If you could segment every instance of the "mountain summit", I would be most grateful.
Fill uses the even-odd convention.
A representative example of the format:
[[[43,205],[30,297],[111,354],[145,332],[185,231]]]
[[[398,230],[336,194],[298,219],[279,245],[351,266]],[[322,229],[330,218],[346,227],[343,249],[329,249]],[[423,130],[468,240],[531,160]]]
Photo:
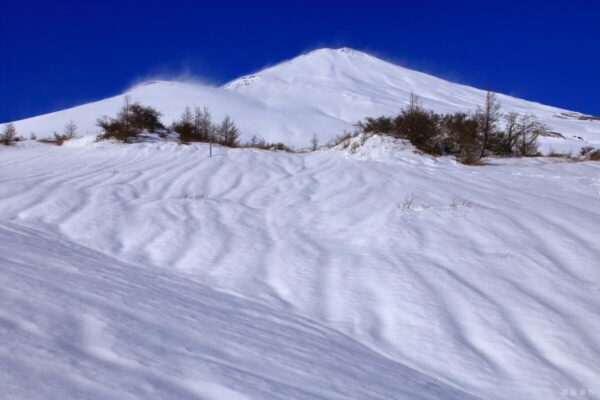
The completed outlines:
[[[485,91],[441,79],[427,74],[402,67],[360,51],[345,47],[337,49],[324,48],[312,51],[249,75],[238,78],[218,88],[195,83],[171,81],[153,81],[136,86],[119,96],[73,108],[16,122],[17,129],[23,134],[35,133],[40,137],[49,136],[54,131],[60,131],[68,120],[72,119],[79,125],[81,133],[96,134],[95,120],[100,116],[114,114],[122,102],[123,95],[130,95],[132,99],[156,108],[162,113],[164,122],[168,124],[177,118],[186,106],[208,106],[217,119],[229,114],[241,128],[245,140],[255,135],[266,140],[298,146],[307,146],[311,137],[316,134],[323,143],[352,128],[353,124],[365,117],[396,113],[407,104],[411,93],[417,94],[426,108],[439,112],[472,111],[483,102]],[[568,138],[576,137],[572,145],[576,147],[587,143],[600,144],[600,123],[581,119],[583,115],[504,95],[498,95],[504,112],[533,113],[552,130]]]

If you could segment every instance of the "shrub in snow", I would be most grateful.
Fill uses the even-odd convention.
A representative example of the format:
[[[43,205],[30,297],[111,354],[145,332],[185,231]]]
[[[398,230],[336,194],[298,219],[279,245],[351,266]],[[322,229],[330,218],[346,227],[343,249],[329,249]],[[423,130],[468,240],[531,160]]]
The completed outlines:
[[[103,130],[103,134],[99,136],[99,139],[115,139],[124,142],[130,142],[139,136],[143,131],[154,132],[165,127],[160,121],[160,113],[152,107],[143,106],[138,103],[131,103],[129,96],[126,96],[122,107],[115,118],[103,117],[97,120],[97,125]]]
[[[45,143],[55,144],[61,146],[65,142],[74,138],[75,138],[77,130],[77,126],[73,120],[70,120],[65,126],[64,132],[61,135],[54,131],[54,139],[41,139],[40,142]]]
[[[600,150],[596,150],[591,152],[587,155],[587,159],[591,161],[600,161]]]
[[[391,134],[395,132],[395,125],[393,119],[384,115],[379,117],[367,117],[364,121],[360,121],[356,126],[363,132],[368,133],[376,133]]]
[[[428,153],[439,154],[437,147],[437,142],[441,133],[439,119],[439,115],[433,112],[424,110],[415,94],[411,94],[411,99],[408,108],[403,109],[400,113],[394,120],[394,136],[407,139],[417,148]]]
[[[481,145],[482,145],[478,133],[478,121],[470,114],[460,113],[448,114],[440,118],[442,134],[441,142],[444,153],[456,154],[458,160],[465,164],[476,164],[480,161]]]
[[[248,148],[255,148],[265,150],[272,150],[279,151],[294,152],[294,150],[282,143],[274,143],[268,142],[255,136],[253,136],[249,142],[239,145],[239,147]]]

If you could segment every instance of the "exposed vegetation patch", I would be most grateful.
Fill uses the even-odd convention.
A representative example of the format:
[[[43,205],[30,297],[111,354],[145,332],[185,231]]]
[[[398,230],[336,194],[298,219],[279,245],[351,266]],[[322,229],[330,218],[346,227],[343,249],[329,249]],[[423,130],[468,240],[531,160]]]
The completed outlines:
[[[533,156],[538,155],[538,137],[547,134],[548,129],[531,114],[523,115],[515,113],[501,114],[500,105],[494,93],[488,91],[484,104],[473,113],[439,114],[423,108],[417,96],[412,93],[409,106],[395,116],[368,117],[356,125],[359,132],[383,134],[409,140],[419,151],[436,156],[443,155],[455,155],[458,161],[465,164],[474,165],[480,164],[480,160],[487,155]],[[338,142],[347,139],[347,136],[341,136]]]

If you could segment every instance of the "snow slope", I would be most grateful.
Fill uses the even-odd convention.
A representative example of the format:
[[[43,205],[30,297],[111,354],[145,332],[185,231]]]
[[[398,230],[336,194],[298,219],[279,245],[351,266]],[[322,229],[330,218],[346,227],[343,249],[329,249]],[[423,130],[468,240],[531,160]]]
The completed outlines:
[[[553,159],[504,159],[483,167],[465,167],[448,158],[433,159],[413,153],[409,144],[376,136],[348,148],[298,154],[219,148],[211,159],[204,144],[182,146],[174,143],[110,144],[83,138],[59,147],[30,143],[0,150],[0,384],[7,398],[23,398],[382,399],[558,399],[575,390],[599,399],[600,313],[600,163],[567,163]]]
[[[0,279],[3,289],[0,298],[4,308],[0,311],[0,380],[4,399],[166,399],[350,399],[475,399],[457,390],[431,386],[432,378],[385,357],[344,335],[308,318],[280,311],[267,305],[216,290],[186,278],[126,264],[69,241],[12,223],[0,222]]]
[[[324,143],[347,130],[351,130],[354,123],[368,116],[396,113],[407,104],[411,91],[420,96],[425,107],[441,112],[472,111],[485,99],[483,91],[437,78],[429,75],[404,68],[352,49],[319,49],[248,76],[237,79],[219,88],[195,83],[168,81],[151,81],[132,88],[122,95],[77,107],[16,122],[17,130],[26,137],[33,131],[39,137],[50,136],[54,130],[60,132],[70,118],[79,125],[82,134],[96,134],[98,129],[95,125],[96,119],[103,115],[114,115],[123,101],[123,95],[130,95],[132,99],[157,108],[164,114],[164,122],[170,123],[179,117],[185,106],[208,106],[218,120],[230,114],[241,128],[245,140],[255,135],[273,142],[282,142],[300,147],[307,147],[314,133]],[[549,138],[543,140],[547,150],[551,146],[558,150],[576,150],[585,145],[600,146],[600,121],[580,120],[581,114],[507,96],[501,94],[500,99],[504,112],[513,111],[535,114],[554,131],[564,135],[568,140]]]

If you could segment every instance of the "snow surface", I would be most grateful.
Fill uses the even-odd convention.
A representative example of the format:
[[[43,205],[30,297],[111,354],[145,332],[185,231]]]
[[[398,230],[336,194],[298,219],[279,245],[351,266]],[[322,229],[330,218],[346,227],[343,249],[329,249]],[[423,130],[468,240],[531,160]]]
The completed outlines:
[[[105,115],[114,115],[123,102],[123,95],[130,95],[133,100],[155,107],[163,113],[163,121],[169,124],[178,118],[186,106],[209,106],[217,120],[229,114],[240,127],[245,141],[255,135],[271,142],[281,142],[298,147],[308,147],[314,133],[320,138],[322,144],[347,130],[353,130],[353,124],[367,116],[394,115],[408,103],[411,92],[417,93],[426,108],[441,112],[472,111],[484,101],[485,93],[481,90],[443,80],[426,74],[401,67],[352,49],[319,49],[251,75],[237,79],[221,87],[214,87],[196,83],[169,81],[151,81],[135,86],[121,95],[89,104],[16,122],[17,130],[27,138],[33,132],[40,138],[50,136],[55,131],[60,132],[71,118],[79,125],[81,134],[95,135],[99,132],[95,124],[98,117]],[[579,120],[580,114],[504,95],[499,95],[504,112],[512,111],[535,114],[555,132],[562,134],[568,139],[543,138],[542,150],[570,151],[577,152],[581,147],[591,145],[600,148],[600,121]]]
[[[584,391],[587,399],[600,398],[600,228],[600,162],[569,163],[554,159],[492,159],[483,167],[467,167],[444,157],[436,159],[416,154],[408,143],[378,136],[356,138],[346,147],[301,154],[219,148],[211,159],[204,144],[185,146],[167,142],[121,145],[82,138],[59,147],[27,142],[0,151],[0,397],[9,399],[126,398],[261,399],[558,399]]]

